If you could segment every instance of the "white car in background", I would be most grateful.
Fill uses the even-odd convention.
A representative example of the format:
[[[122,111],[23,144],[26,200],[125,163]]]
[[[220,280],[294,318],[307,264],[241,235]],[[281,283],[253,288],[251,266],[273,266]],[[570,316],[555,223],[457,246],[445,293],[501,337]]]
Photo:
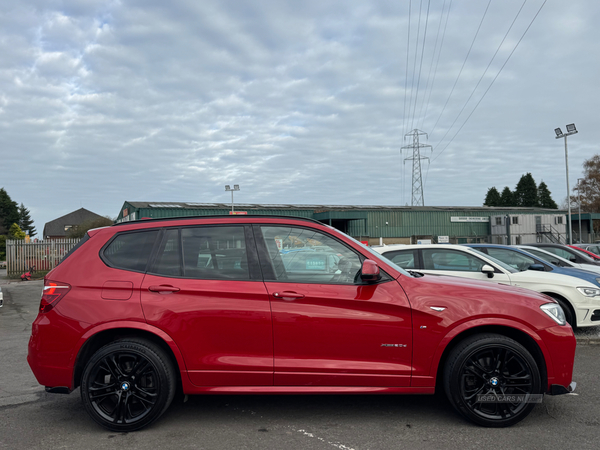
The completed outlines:
[[[549,252],[544,249],[538,247],[534,247],[525,245],[516,245],[515,247],[523,250],[549,262],[557,266],[562,267],[569,267],[581,269],[586,270],[591,272],[600,273],[600,266],[588,264],[575,263],[553,253]]]
[[[466,246],[441,244],[430,245],[391,245],[372,248],[405,270],[427,274],[455,276],[527,288],[547,295],[555,299],[561,306],[569,323],[574,327],[600,326],[600,287],[578,277],[534,270],[519,271],[496,259]]]

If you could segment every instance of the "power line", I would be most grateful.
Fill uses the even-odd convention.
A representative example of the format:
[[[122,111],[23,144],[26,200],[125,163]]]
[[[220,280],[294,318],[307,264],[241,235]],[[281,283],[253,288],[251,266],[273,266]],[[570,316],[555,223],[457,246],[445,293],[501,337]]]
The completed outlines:
[[[455,138],[462,129],[473,114],[488,92],[516,50],[526,34],[539,14],[543,8],[547,1],[548,0],[544,0],[544,1],[520,38],[502,66],[494,78],[491,83],[473,109],[469,115],[465,120],[461,126],[448,143],[436,157],[432,159],[432,162],[436,160],[450,144]]]
[[[407,119],[406,110],[407,82],[408,78],[409,54],[410,50],[410,38],[411,20],[412,0],[410,0],[409,5],[409,9],[408,20],[409,18],[408,27],[407,49],[406,58],[405,76],[404,99],[404,106],[403,125],[402,127],[403,135],[406,130],[406,123],[405,123]]]
[[[440,31],[443,20],[445,5],[446,7],[446,0],[444,0],[436,37],[434,48],[425,90],[425,95],[420,112],[421,120],[419,128],[422,128],[424,120],[428,110],[430,100],[434,85],[438,67],[446,32],[450,9],[452,4],[452,0],[450,1],[446,15],[446,19],[439,50],[437,60],[435,60],[435,56],[437,49]],[[431,84],[431,89],[429,89],[432,70],[433,70],[433,77]],[[434,71],[434,59],[436,62]],[[423,108],[425,108],[425,112],[423,112]],[[430,94],[427,94],[428,90]]]
[[[527,2],[527,0],[524,1],[521,7],[518,11],[510,26],[504,36],[502,40],[491,59],[470,95],[452,123],[448,128],[444,136],[440,139],[436,145],[436,148],[444,140],[459,118],[463,112],[473,96],[487,72],[495,58],[500,50],[507,37]]]
[[[480,30],[483,22],[487,14],[487,12],[491,3],[491,0],[489,0],[483,15],[471,44],[471,45],[467,54],[457,77],[449,95],[439,116],[430,134],[432,135],[436,128],[441,118],[452,95],[464,68],[471,52]]]
[[[416,113],[416,109],[418,100],[418,96],[420,83],[421,73],[423,62],[426,40],[428,25],[430,6],[430,0],[428,0],[427,10],[423,40],[419,70],[419,74],[417,80],[417,86],[415,96],[415,102],[413,110],[411,125],[411,129],[413,128],[414,120]]]
[[[412,75],[411,88],[409,100],[409,116],[411,116],[412,97],[414,86],[414,81],[416,70],[416,65],[418,52],[418,48],[421,22],[422,6],[423,0],[421,0],[420,4],[418,24],[417,27],[417,33],[415,45],[415,54],[414,58]],[[412,128],[412,123],[411,126]]]

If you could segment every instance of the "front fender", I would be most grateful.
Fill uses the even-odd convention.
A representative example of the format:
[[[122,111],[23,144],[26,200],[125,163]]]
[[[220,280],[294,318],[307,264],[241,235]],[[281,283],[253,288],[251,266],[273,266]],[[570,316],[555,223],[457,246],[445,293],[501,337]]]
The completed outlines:
[[[528,336],[536,343],[542,354],[546,364],[546,368],[549,376],[554,372],[552,365],[552,359],[548,350],[543,340],[537,332],[529,327],[518,321],[505,318],[493,317],[487,317],[464,321],[449,330],[439,342],[433,354],[428,371],[423,371],[420,375],[417,371],[412,379],[411,387],[423,387],[435,385],[436,378],[439,366],[445,352],[449,346],[461,339],[461,336],[467,333],[470,335],[476,330],[480,328],[482,333],[489,332],[500,332],[499,328],[505,328],[518,331]],[[419,352],[415,350],[414,354],[417,355]],[[415,329],[415,333],[419,332]]]

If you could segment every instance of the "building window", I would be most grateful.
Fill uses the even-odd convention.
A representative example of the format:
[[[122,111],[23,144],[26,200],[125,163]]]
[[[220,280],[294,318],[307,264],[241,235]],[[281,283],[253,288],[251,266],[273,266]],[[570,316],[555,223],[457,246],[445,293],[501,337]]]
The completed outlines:
[[[556,219],[556,224],[563,224],[563,216],[558,216],[554,219]]]
[[[518,216],[515,216],[511,217],[511,222],[514,226],[515,225],[519,224],[519,219],[518,221],[519,217]]]
[[[502,217],[498,216],[499,217],[495,217],[495,224],[498,225],[502,225]]]
[[[74,226],[72,225],[65,225],[64,227],[64,231],[67,232],[73,229]]]

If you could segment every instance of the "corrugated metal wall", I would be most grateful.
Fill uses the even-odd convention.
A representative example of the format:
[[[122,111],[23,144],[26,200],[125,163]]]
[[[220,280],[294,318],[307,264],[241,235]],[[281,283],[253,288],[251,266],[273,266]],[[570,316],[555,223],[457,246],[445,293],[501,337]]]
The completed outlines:
[[[312,208],[260,209],[255,205],[235,204],[235,211],[245,211],[250,215],[258,214],[263,215],[297,216],[319,220],[326,224],[331,224],[343,229],[349,234],[357,238],[386,239],[409,239],[418,236],[429,236],[436,240],[438,236],[448,236],[452,238],[483,238],[491,235],[490,216],[510,214],[511,215],[531,216],[530,220],[534,220],[533,215],[544,215],[544,222],[564,212],[540,210],[522,211],[481,208],[466,209],[437,207],[427,208],[407,208],[380,207],[383,209],[374,209],[355,207],[335,209],[335,207]],[[207,215],[228,215],[231,208],[203,208],[150,207],[136,208],[127,201],[122,208],[128,210],[129,214],[134,213],[137,220],[145,217],[160,218]]]

